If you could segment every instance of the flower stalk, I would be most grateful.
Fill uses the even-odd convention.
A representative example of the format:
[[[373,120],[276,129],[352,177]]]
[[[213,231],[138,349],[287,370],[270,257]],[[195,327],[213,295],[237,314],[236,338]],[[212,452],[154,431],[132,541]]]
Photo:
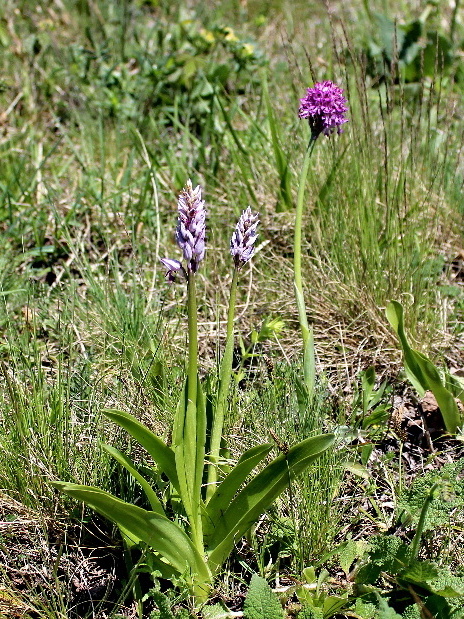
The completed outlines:
[[[294,284],[299,320],[303,343],[303,363],[304,381],[310,398],[313,395],[315,382],[315,356],[313,330],[308,324],[306,308],[304,300],[302,277],[302,237],[303,217],[304,199],[306,182],[309,170],[310,161],[316,141],[312,138],[307,147],[300,176],[296,210],[294,237]]]
[[[304,298],[302,276],[302,239],[304,196],[311,156],[318,137],[323,134],[329,137],[335,132],[342,133],[342,125],[348,121],[344,114],[348,111],[347,102],[343,96],[343,90],[330,81],[316,83],[313,88],[308,88],[305,96],[300,99],[299,117],[308,120],[311,131],[311,138],[306,150],[300,176],[295,219],[294,242],[294,286],[300,326],[303,342],[303,365],[304,381],[310,400],[314,394],[315,382],[315,354],[313,330],[308,324],[306,308]]]
[[[218,476],[218,466],[220,458],[220,449],[224,423],[225,412],[232,374],[234,339],[234,322],[236,302],[236,293],[239,274],[241,267],[249,261],[254,254],[257,235],[257,227],[259,222],[258,214],[252,212],[249,206],[242,214],[239,219],[230,242],[230,252],[234,260],[234,268],[230,291],[227,324],[227,335],[226,344],[219,372],[219,386],[216,399],[211,433],[210,452],[207,483],[206,502],[208,502],[215,492]]]

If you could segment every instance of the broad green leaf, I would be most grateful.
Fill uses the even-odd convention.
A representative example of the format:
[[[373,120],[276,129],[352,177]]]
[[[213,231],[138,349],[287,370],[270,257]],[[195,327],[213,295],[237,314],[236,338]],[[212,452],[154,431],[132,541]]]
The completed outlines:
[[[337,614],[337,611],[339,611],[347,605],[348,600],[348,596],[343,597],[339,596],[322,594],[323,596],[323,606],[322,604],[324,618],[330,618]]]
[[[430,591],[430,592],[444,597],[457,598],[464,597],[464,579],[455,576],[446,568],[439,567],[428,561],[414,561],[401,575],[401,579],[419,586]]]
[[[217,518],[224,513],[232,500],[251,471],[266,457],[273,447],[272,444],[262,444],[254,447],[244,452],[234,467],[224,480],[219,484],[207,505],[205,517],[205,535],[213,530],[216,525]]]
[[[137,470],[134,464],[130,458],[114,447],[104,444],[102,444],[103,449],[113,456],[117,462],[123,466],[141,486],[150,504],[152,511],[161,515],[165,516],[165,513],[160,501],[156,493],[147,481]]]
[[[217,569],[229,554],[235,541],[239,539],[259,517],[287,487],[291,479],[303,472],[311,462],[317,458],[334,443],[334,434],[327,434],[309,438],[292,447],[287,454],[283,454],[276,458],[250,481],[237,495],[223,514],[217,518],[215,529],[208,544],[209,550],[209,560],[213,570]]]
[[[404,332],[403,313],[403,307],[397,302],[392,300],[387,307],[386,313],[389,321],[399,338],[403,349],[405,370],[410,380],[421,396],[423,396],[426,390],[431,390],[436,399],[444,420],[445,426],[448,432],[455,434],[462,420],[453,394],[445,387],[438,371],[432,362],[423,354],[410,348],[409,344]]]
[[[401,573],[401,578],[420,585],[427,587],[427,583],[436,579],[439,574],[438,567],[430,562],[426,561],[413,560],[405,571]]]
[[[441,412],[447,431],[454,435],[461,423],[461,417],[454,397],[450,391],[444,386],[442,380],[438,371],[431,361],[419,352],[413,351],[415,355],[417,364],[418,364],[427,382],[428,388],[434,394]]]
[[[192,529],[194,537],[199,533],[201,526],[200,515],[203,510],[201,492],[205,458],[206,426],[206,403],[200,382],[197,377],[197,392],[196,402],[191,402],[187,399],[188,389],[188,378],[186,381],[184,389],[178,405],[173,431],[173,446],[177,473],[179,481],[179,492]]]
[[[362,402],[363,412],[365,416],[368,410],[370,401],[375,384],[376,377],[375,368],[372,366],[365,370],[362,374],[361,378],[362,382]]]
[[[250,587],[244,605],[244,615],[245,619],[283,619],[284,615],[282,606],[277,596],[272,590],[266,580],[254,573],[250,583]]]
[[[227,338],[226,344],[220,366],[219,379],[219,385],[214,402],[212,413],[210,449],[210,461],[208,469],[206,496],[206,502],[209,501],[214,492],[218,476],[218,471],[221,440],[223,435],[224,419],[232,374],[233,357],[234,349],[234,334],[232,329]],[[231,288],[231,307],[235,307],[235,300],[238,274],[235,272]]]
[[[375,16],[375,20],[377,21],[378,31],[380,38],[380,42],[387,57],[390,62],[396,57],[398,56],[403,46],[405,35],[403,30],[397,26],[397,25],[394,21],[384,14],[376,13]]]
[[[447,369],[445,372],[445,385],[448,390],[452,393],[454,397],[460,399],[464,405],[464,378],[450,374]]]
[[[387,318],[398,337],[403,351],[405,372],[408,378],[422,398],[427,388],[427,383],[417,362],[404,332],[404,325],[403,308],[401,304],[395,301],[391,301],[387,306],[386,313]]]
[[[129,413],[113,409],[104,409],[102,412],[112,421],[123,428],[146,449],[161,470],[169,479],[174,488],[179,492],[179,483],[176,470],[174,453],[172,449],[166,445],[163,441],[147,428],[133,416]]]
[[[122,528],[125,534],[145,543],[164,558],[180,575],[187,569],[201,580],[207,582],[210,578],[209,571],[204,561],[184,531],[176,524],[160,514],[146,510],[125,502],[110,494],[97,488],[62,482],[54,482],[52,485],[70,496],[85,503]]]

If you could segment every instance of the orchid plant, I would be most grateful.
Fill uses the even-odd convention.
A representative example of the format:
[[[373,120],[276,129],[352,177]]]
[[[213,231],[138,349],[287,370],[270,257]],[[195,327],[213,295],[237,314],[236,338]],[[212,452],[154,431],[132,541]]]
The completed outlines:
[[[300,175],[296,211],[294,238],[294,285],[300,325],[303,342],[303,361],[304,381],[309,397],[313,395],[315,380],[315,355],[313,329],[308,324],[306,308],[303,293],[301,256],[302,252],[302,231],[305,188],[312,153],[318,137],[323,134],[329,137],[336,131],[340,135],[342,125],[349,120],[344,116],[348,110],[347,102],[343,95],[343,90],[330,81],[325,81],[308,88],[305,96],[300,99],[299,117],[308,120],[311,130],[311,134]]]
[[[140,545],[148,552],[152,569],[167,579],[184,578],[197,605],[207,600],[216,575],[237,542],[286,488],[294,477],[301,473],[333,443],[335,436],[328,434],[308,438],[265,463],[273,447],[270,443],[253,446],[242,454],[233,467],[222,467],[220,448],[224,432],[224,419],[232,372],[235,303],[237,286],[241,269],[254,255],[259,217],[248,208],[242,213],[231,239],[230,248],[234,268],[229,301],[226,344],[220,367],[217,392],[205,395],[198,374],[198,348],[196,286],[196,274],[205,254],[206,210],[200,186],[194,187],[189,180],[178,199],[178,221],[175,236],[183,255],[183,262],[169,258],[162,258],[169,283],[179,278],[186,280],[188,292],[188,357],[186,383],[174,419],[171,445],[166,444],[130,413],[117,410],[103,410],[106,417],[127,431],[149,454],[155,464],[151,476],[142,475],[137,466],[127,455],[111,446],[103,446],[133,477],[144,490],[150,509],[144,509],[126,502],[98,488],[55,481],[54,486],[71,496],[84,502],[117,525],[129,546]],[[169,480],[169,492],[162,494],[162,488],[153,479],[161,480],[161,473]],[[211,415],[207,415],[207,406],[212,406]],[[252,474],[258,466],[259,472]]]

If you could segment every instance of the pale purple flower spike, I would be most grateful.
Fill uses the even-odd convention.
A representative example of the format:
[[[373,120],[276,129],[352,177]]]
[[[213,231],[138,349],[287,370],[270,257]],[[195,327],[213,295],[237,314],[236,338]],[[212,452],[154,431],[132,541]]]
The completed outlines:
[[[313,88],[308,88],[305,96],[300,99],[299,118],[308,119],[311,128],[312,140],[316,140],[318,136],[322,133],[329,137],[336,129],[337,133],[342,133],[341,125],[349,121],[344,115],[348,110],[347,100],[343,96],[343,90],[330,81],[316,83]]]
[[[199,263],[203,259],[205,254],[206,214],[204,202],[201,198],[201,187],[198,185],[194,190],[190,178],[179,195],[178,204],[178,221],[175,234],[176,241],[182,252],[187,264],[185,269],[180,261],[168,258],[162,258],[160,259],[166,269],[165,278],[170,282],[175,281],[176,275],[180,275],[188,279],[188,273],[197,271]]]
[[[199,185],[193,190],[191,180],[188,180],[185,187],[180,194],[178,201],[178,223],[175,234],[177,243],[182,251],[189,271],[196,272],[199,264],[204,257],[205,253],[206,214],[204,202],[201,198],[201,188]]]
[[[237,268],[241,266],[251,259],[255,250],[254,244],[257,237],[256,229],[259,222],[259,215],[252,212],[250,206],[242,212],[231,239],[230,246],[230,252],[234,259],[235,265]]]

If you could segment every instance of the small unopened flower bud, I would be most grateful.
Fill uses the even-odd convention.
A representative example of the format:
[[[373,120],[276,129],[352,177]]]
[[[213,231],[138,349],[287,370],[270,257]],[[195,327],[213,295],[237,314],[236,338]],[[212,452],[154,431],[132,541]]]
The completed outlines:
[[[250,206],[242,212],[231,239],[230,246],[230,252],[234,259],[235,265],[237,268],[243,265],[253,256],[255,249],[254,244],[257,237],[257,226],[259,222],[259,215],[252,212]]]
[[[205,252],[206,214],[204,202],[201,198],[201,188],[199,185],[193,190],[191,180],[188,180],[185,187],[180,194],[178,201],[178,223],[175,236],[178,245],[183,252],[183,256],[187,263],[187,268],[189,271],[196,272],[200,261],[204,258]]]

